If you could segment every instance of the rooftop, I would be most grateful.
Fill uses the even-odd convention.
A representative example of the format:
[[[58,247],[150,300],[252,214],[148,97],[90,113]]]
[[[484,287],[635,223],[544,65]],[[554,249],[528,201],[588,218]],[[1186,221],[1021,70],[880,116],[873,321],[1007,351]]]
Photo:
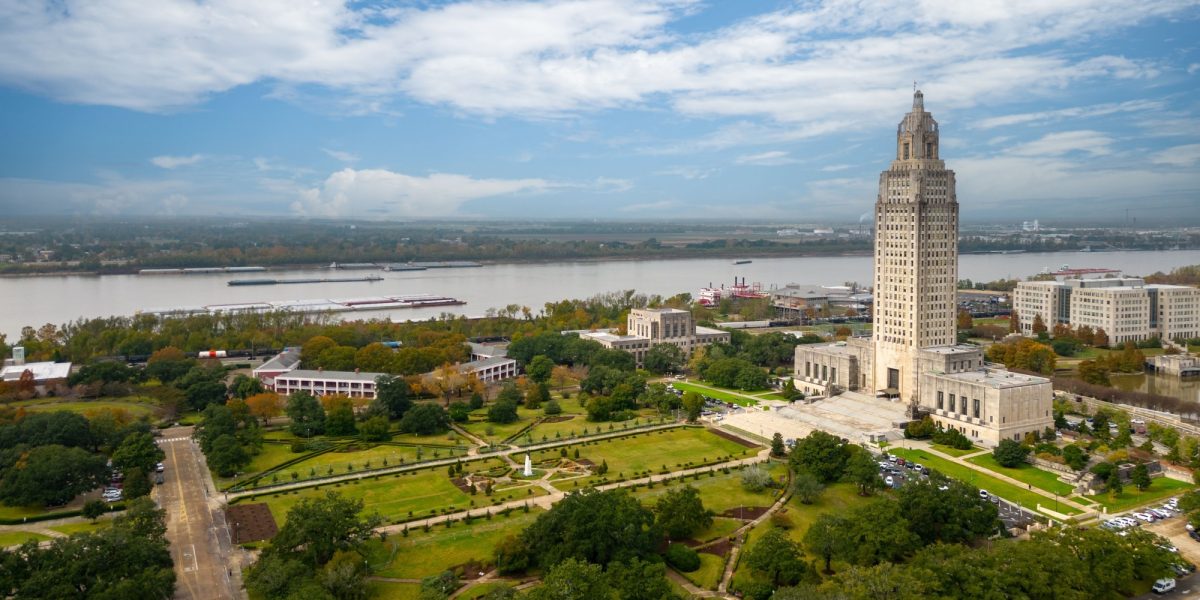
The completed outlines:
[[[461,370],[468,371],[472,371],[508,363],[515,363],[515,359],[508,358],[504,356],[495,356],[474,361],[466,362],[461,365]]]
[[[662,307],[660,308],[656,308],[636,309],[644,312],[661,313],[666,314],[689,313],[689,311],[675,308]]]
[[[275,371],[288,371],[297,367],[300,360],[300,348],[296,347],[290,347],[285,349],[277,355],[266,361],[260,366],[253,371],[256,373],[262,371],[270,372]]]
[[[31,371],[36,381],[65,378],[69,376],[72,363],[68,362],[63,363],[49,362],[35,362],[18,365],[4,366],[0,371],[0,379],[7,381],[17,381],[25,370]]]
[[[302,379],[325,380],[357,381],[372,382],[377,378],[387,374],[383,373],[365,372],[312,370],[298,369],[279,376],[280,379]]]
[[[938,346],[922,348],[919,351],[945,355],[975,353],[982,352],[982,347],[968,344],[957,344],[948,346]]]
[[[996,389],[1011,388],[1050,383],[1048,379],[1042,377],[1015,373],[1000,369],[986,369],[950,374],[938,374],[939,377],[979,384]]]

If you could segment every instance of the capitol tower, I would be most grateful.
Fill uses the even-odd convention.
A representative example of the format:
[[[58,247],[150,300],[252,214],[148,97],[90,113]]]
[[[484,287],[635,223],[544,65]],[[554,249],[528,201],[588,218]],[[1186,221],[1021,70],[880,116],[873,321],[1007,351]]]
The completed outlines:
[[[918,350],[929,347],[954,345],[956,341],[956,307],[958,206],[955,189],[955,176],[939,157],[939,125],[924,108],[922,91],[914,92],[912,109],[897,126],[896,156],[889,169],[881,173],[875,211],[874,300],[875,382],[889,396],[912,402],[918,397]]]
[[[892,426],[928,415],[940,428],[957,430],[976,443],[992,447],[1004,439],[1018,440],[1052,425],[1052,387],[1048,378],[1006,371],[1003,366],[986,362],[982,346],[957,343],[956,320],[959,204],[957,200],[955,175],[939,157],[939,125],[924,108],[923,93],[914,91],[912,110],[904,116],[896,131],[895,161],[881,174],[875,208],[874,299],[872,332],[829,343],[796,346],[793,381],[818,413],[891,415]],[[899,427],[859,431],[866,443],[903,437]],[[818,419],[808,421],[819,428],[823,423]]]

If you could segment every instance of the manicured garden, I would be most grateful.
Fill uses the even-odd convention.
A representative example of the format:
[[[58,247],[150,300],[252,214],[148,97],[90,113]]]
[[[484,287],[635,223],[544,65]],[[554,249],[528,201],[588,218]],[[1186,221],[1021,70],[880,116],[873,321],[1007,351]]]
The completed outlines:
[[[472,500],[475,507],[482,508],[498,501],[544,495],[546,491],[536,486],[528,486],[514,490],[494,493],[490,499],[481,492],[472,496],[459,489],[450,479],[444,466],[411,472],[388,474],[361,479],[243,498],[242,501],[267,502],[277,521],[282,521],[289,510],[303,498],[319,497],[330,491],[337,491],[350,498],[363,499],[365,514],[377,512],[389,522],[397,522],[431,516],[444,510],[453,512],[470,508]],[[466,472],[479,472],[504,464],[499,458],[465,463]]]
[[[1014,468],[1008,468],[1000,465],[990,452],[966,460],[972,463],[981,466],[987,469],[1021,481],[1043,490],[1063,496],[1073,493],[1073,486],[1058,480],[1058,474],[1038,468],[1025,462]]]
[[[533,506],[528,513],[518,509],[510,512],[507,517],[496,513],[491,519],[475,518],[469,526],[460,521],[447,528],[442,525],[431,526],[428,532],[412,527],[406,537],[397,533],[390,534],[386,542],[375,541],[371,544],[383,544],[391,560],[386,566],[376,565],[376,576],[395,578],[421,578],[470,563],[489,566],[492,562],[494,548],[509,535],[515,535],[533,522],[542,511]]]
[[[713,590],[717,588],[723,573],[726,558],[703,552],[699,552],[698,555],[700,559],[700,568],[695,571],[683,574],[687,579],[697,586],[704,589]]]
[[[156,415],[159,411],[159,405],[151,398],[131,396],[117,399],[91,400],[62,400],[50,398],[46,398],[13,402],[9,406],[24,408],[27,412],[46,411],[68,411],[86,415],[102,410],[125,411],[135,418],[145,415]]]
[[[632,494],[645,504],[652,504],[657,498],[676,486],[688,485],[697,488],[705,507],[717,514],[739,507],[767,507],[774,503],[781,489],[777,488],[768,488],[758,492],[747,491],[741,484],[741,469],[731,469],[730,473],[726,474],[718,470],[714,476],[702,475],[697,479],[689,477],[678,483],[672,482],[670,486],[657,485],[653,488],[641,485]],[[775,481],[782,482],[787,474],[787,466],[781,462],[764,466]],[[697,538],[702,540],[711,538]]]
[[[1109,513],[1120,512],[1154,503],[1179,494],[1189,491],[1195,487],[1194,485],[1165,477],[1152,478],[1150,487],[1140,492],[1133,484],[1126,484],[1121,493],[1111,496],[1107,493],[1095,494],[1097,495],[1085,496],[1105,507]]]
[[[925,466],[939,471],[946,475],[986,490],[1010,502],[1018,503],[1022,506],[1034,510],[1040,504],[1057,512],[1069,515],[1079,514],[1079,510],[1060,502],[1055,509],[1055,500],[1013,485],[964,465],[934,456],[925,451],[891,448],[889,452],[907,460],[913,460]]]
[[[659,473],[664,470],[672,471],[714,462],[741,458],[752,456],[757,450],[719,436],[704,428],[696,427],[680,427],[633,434],[628,436],[574,444],[567,448],[568,457],[574,457],[575,450],[579,451],[580,459],[587,459],[597,466],[607,462],[608,468],[607,478],[611,480],[619,477],[632,478],[634,474],[649,471]],[[532,455],[535,462],[560,456],[560,450],[556,448],[537,452]],[[597,482],[601,476],[595,476],[579,481],[579,487]],[[563,483],[559,489],[572,489],[576,485]]]

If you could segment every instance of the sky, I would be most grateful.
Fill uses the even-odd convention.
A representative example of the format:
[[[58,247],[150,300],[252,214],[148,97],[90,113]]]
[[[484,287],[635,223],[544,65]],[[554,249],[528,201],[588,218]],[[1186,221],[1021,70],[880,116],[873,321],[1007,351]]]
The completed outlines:
[[[817,0],[801,2],[730,0],[397,1],[191,0],[0,0],[0,212],[11,215],[277,216],[395,220],[430,218],[762,219],[802,222],[857,219],[872,209],[880,173],[894,157],[895,126],[910,108],[915,83],[941,129],[941,156],[956,173],[963,221],[1125,219],[1128,210],[1144,222],[1200,220],[1200,0]]]

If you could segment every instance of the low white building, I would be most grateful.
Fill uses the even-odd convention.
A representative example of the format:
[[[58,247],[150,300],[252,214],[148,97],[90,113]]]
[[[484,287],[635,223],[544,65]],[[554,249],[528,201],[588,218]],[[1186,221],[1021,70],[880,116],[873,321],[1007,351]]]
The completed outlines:
[[[353,398],[363,398],[374,399],[376,395],[376,378],[387,374],[381,373],[295,369],[274,377],[272,389],[278,394],[287,395],[302,391],[310,393],[317,397],[329,395],[341,395]]]
[[[487,383],[499,381],[516,377],[518,373],[517,361],[503,356],[494,356],[459,364],[460,373],[467,375],[474,375],[479,381]]]
[[[627,320],[627,335],[620,335],[611,331],[581,332],[580,337],[597,341],[606,348],[622,350],[633,355],[638,366],[642,366],[647,351],[654,345],[663,344],[676,345],[687,357],[697,348],[717,343],[728,343],[731,338],[730,332],[696,325],[690,311],[671,308],[632,309]]]

